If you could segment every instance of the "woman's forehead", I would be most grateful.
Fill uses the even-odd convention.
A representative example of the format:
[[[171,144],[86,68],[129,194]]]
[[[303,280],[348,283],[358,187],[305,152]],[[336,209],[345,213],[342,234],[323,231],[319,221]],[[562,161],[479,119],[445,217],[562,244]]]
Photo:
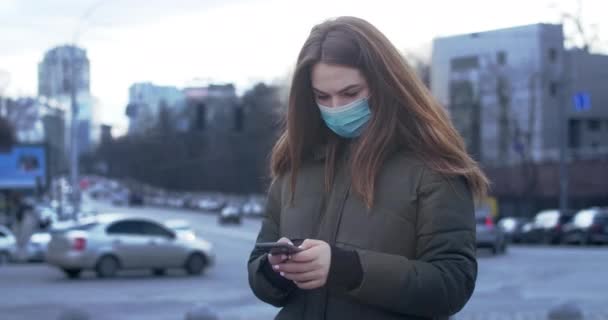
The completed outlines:
[[[316,89],[329,93],[337,92],[351,85],[356,85],[367,84],[362,74],[358,69],[346,66],[321,63],[317,63],[312,67],[311,76],[312,86]]]

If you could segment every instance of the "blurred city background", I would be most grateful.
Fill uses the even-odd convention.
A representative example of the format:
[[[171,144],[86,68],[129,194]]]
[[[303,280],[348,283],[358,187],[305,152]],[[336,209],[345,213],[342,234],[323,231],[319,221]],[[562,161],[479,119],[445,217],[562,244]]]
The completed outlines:
[[[86,0],[0,0],[0,319],[272,319],[278,310],[257,300],[247,286],[246,262],[263,217],[268,182],[268,157],[285,111],[291,69],[311,26],[333,16],[352,15],[369,20],[388,36],[443,106],[466,141],[469,152],[479,161],[492,182],[490,195],[476,208],[479,272],[475,295],[455,319],[608,319],[608,59],[608,3],[600,0],[430,1],[379,1],[175,0]]]

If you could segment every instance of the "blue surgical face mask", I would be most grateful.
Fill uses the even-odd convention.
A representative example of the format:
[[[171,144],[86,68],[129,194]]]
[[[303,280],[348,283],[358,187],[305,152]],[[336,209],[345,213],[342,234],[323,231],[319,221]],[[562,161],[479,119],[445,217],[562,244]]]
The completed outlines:
[[[368,102],[368,98],[362,98],[346,105],[333,108],[328,107],[318,104],[322,117],[328,127],[338,135],[345,138],[354,138],[359,136],[368,123],[371,118],[371,113]]]

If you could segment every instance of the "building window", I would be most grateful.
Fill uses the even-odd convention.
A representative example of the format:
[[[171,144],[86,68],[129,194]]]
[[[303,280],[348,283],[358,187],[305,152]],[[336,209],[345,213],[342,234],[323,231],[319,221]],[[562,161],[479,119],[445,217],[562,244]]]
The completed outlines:
[[[476,56],[466,56],[464,57],[459,57],[451,59],[450,64],[450,69],[455,72],[458,71],[464,71],[473,69],[477,69],[479,66],[479,58]]]
[[[556,81],[551,81],[549,85],[549,94],[553,97],[557,96],[558,89],[558,85]]]
[[[554,48],[550,48],[548,51],[548,55],[549,61],[553,63],[557,61],[557,50]]]
[[[574,149],[578,149],[580,147],[581,141],[581,120],[571,119],[569,121],[569,144],[570,148]]]
[[[592,119],[587,121],[588,129],[591,131],[599,131],[600,125],[600,121],[596,119]]]
[[[507,61],[507,56],[505,52],[503,51],[499,51],[497,54],[497,63],[502,66],[506,65]]]
[[[599,143],[597,141],[593,141],[591,144],[591,148],[595,151],[599,148]]]

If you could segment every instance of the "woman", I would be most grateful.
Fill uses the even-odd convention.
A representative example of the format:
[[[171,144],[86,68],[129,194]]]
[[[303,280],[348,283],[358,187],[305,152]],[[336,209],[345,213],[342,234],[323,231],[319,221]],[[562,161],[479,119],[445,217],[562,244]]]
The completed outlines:
[[[444,319],[462,309],[473,292],[476,277],[474,199],[483,197],[487,188],[487,180],[476,164],[467,154],[462,140],[450,122],[446,112],[433,100],[428,91],[387,38],[368,22],[354,17],[341,17],[318,25],[313,28],[299,55],[290,93],[286,127],[274,148],[271,163],[273,182],[270,188],[266,215],[257,242],[293,242],[303,250],[296,254],[274,256],[254,248],[248,264],[250,286],[258,298],[282,309],[275,319]]]

